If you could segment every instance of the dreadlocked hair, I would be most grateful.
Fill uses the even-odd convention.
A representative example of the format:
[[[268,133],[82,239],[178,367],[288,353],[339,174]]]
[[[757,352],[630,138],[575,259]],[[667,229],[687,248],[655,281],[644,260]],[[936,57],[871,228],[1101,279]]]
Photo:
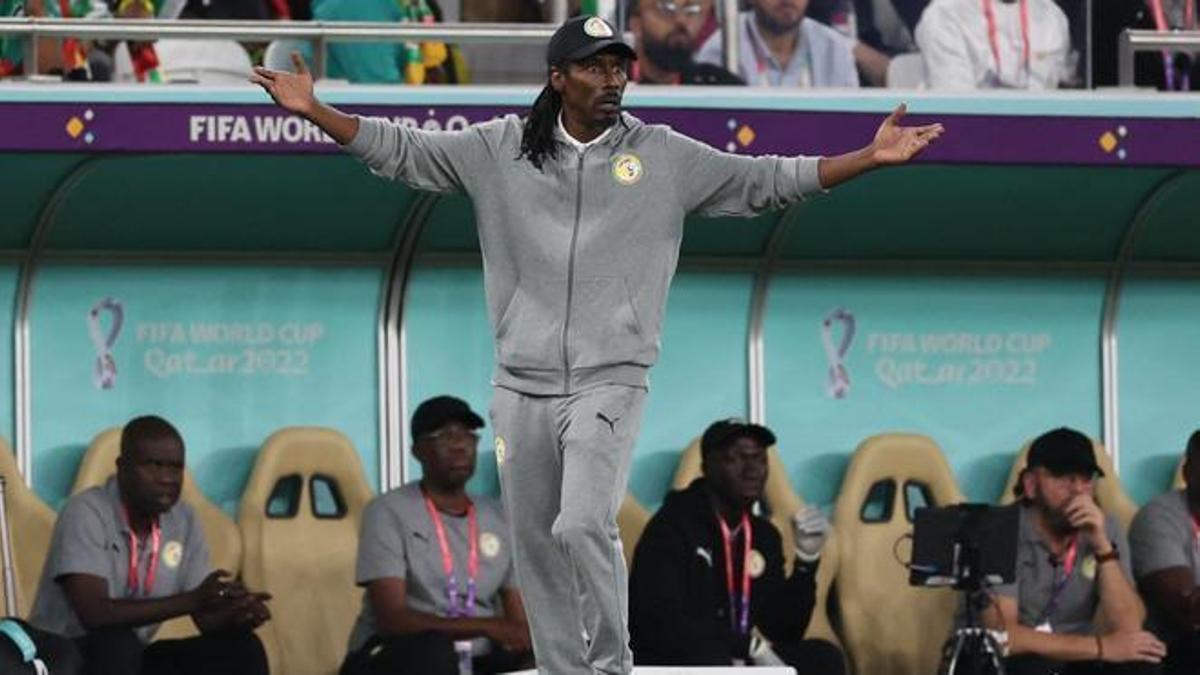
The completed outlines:
[[[554,133],[562,103],[560,94],[547,83],[533,104],[529,113],[525,119],[520,151],[517,159],[527,158],[538,170],[542,170],[544,161],[548,158],[553,159],[557,158],[559,148]]]

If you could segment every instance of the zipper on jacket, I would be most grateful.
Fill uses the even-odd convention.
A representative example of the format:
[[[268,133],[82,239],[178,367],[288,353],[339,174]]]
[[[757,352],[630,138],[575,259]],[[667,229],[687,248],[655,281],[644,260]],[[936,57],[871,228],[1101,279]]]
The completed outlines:
[[[577,182],[575,216],[570,244],[567,272],[567,288],[566,309],[561,338],[561,348],[564,374],[563,395],[570,395],[570,374],[568,352],[568,336],[573,296],[573,283],[577,236],[581,218],[582,198],[582,185],[585,153],[587,149],[583,148],[579,153],[579,158],[577,166]]]

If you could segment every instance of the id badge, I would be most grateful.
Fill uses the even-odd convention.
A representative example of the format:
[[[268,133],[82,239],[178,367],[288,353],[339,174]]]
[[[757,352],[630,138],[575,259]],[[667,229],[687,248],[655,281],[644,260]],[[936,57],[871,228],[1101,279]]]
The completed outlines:
[[[458,671],[459,675],[473,675],[472,648],[472,641],[468,640],[459,640],[454,642],[454,646],[458,662]]]
[[[1053,629],[1049,621],[1045,621],[1035,627],[1036,631],[1047,634],[1053,634]]]

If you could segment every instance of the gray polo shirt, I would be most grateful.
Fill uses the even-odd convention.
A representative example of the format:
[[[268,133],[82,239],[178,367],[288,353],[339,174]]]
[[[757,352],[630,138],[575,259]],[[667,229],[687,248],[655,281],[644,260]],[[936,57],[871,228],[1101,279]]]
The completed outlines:
[[[105,485],[91,488],[70,498],[59,515],[53,533],[45,565],[29,620],[36,627],[72,638],[82,636],[85,631],[69,602],[59,581],[65,575],[86,574],[102,578],[106,581],[110,598],[161,598],[186,592],[198,587],[211,570],[209,551],[201,527],[190,506],[181,501],[159,517],[160,545],[154,583],[148,595],[141,595],[147,577],[152,546],[148,535],[138,546],[138,570],[139,584],[136,597],[127,587],[131,545],[115,478],[110,478]],[[137,627],[136,632],[143,642],[150,642],[160,623]]]
[[[1194,533],[1191,515],[1187,505],[1187,499],[1185,490],[1177,490],[1161,495],[1145,505],[1138,513],[1131,525],[1130,536],[1135,577],[1140,580],[1149,575],[1168,568],[1183,567],[1191,572],[1194,584],[1200,585],[1200,565],[1197,560],[1199,543]],[[1152,629],[1169,642],[1178,636],[1165,627],[1171,625],[1157,614],[1152,602],[1149,606]]]
[[[361,587],[381,578],[398,578],[406,581],[407,605],[412,609],[441,616],[449,616],[446,580],[440,546],[418,482],[412,482],[373,499],[367,506],[363,516],[356,566],[356,581]],[[476,509],[479,538],[479,569],[474,616],[494,617],[502,610],[499,593],[502,588],[515,588],[511,543],[502,508],[496,500],[472,496]],[[460,589],[465,594],[469,551],[467,518],[443,514],[442,518]],[[364,594],[363,605],[351,635],[349,649],[356,652],[377,630],[369,595]],[[473,647],[475,654],[487,653],[491,648],[486,638],[478,638]]]
[[[995,588],[997,594],[1018,599],[1019,621],[1023,626],[1036,627],[1044,622],[1049,624],[1055,634],[1094,634],[1093,620],[1100,603],[1099,588],[1097,583],[1098,567],[1094,551],[1089,542],[1082,536],[1078,538],[1076,562],[1051,607],[1056,588],[1064,576],[1064,566],[1051,564],[1051,552],[1033,525],[1031,506],[1017,506],[1020,510],[1020,519],[1015,583]],[[1127,578],[1131,578],[1128,543],[1121,527],[1111,516],[1105,517],[1108,536],[1120,553],[1120,565]]]

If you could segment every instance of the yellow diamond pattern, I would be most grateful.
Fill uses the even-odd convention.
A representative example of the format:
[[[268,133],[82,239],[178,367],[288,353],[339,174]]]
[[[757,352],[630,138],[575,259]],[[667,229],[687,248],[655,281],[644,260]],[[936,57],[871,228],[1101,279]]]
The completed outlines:
[[[67,122],[66,129],[67,134],[72,138],[78,138],[84,129],[84,123],[77,117],[73,117]]]
[[[1110,131],[1106,131],[1099,139],[1099,145],[1106,153],[1110,153],[1117,147],[1118,143],[1116,136]]]
[[[743,147],[748,146],[755,140],[756,136],[755,132],[747,125],[741,126],[736,135],[738,141]]]

